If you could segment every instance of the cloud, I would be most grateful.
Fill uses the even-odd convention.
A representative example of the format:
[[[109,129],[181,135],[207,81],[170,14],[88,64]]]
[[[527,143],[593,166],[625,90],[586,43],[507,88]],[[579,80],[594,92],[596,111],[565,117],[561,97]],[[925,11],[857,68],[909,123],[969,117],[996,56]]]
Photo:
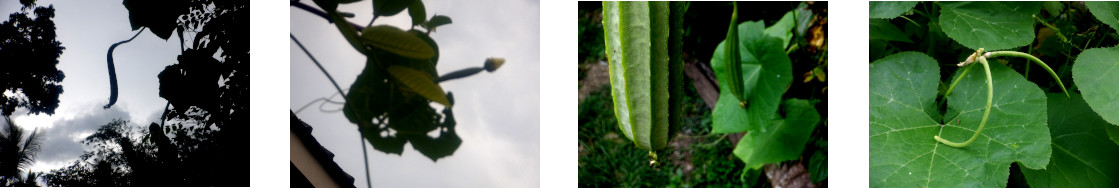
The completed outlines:
[[[77,159],[80,155],[84,153],[84,145],[79,142],[99,127],[119,118],[127,120],[131,119],[129,113],[119,108],[103,109],[96,105],[92,104],[86,109],[92,109],[80,112],[70,118],[65,118],[58,120],[51,127],[40,130],[45,133],[42,148],[37,159],[38,163],[63,163]]]

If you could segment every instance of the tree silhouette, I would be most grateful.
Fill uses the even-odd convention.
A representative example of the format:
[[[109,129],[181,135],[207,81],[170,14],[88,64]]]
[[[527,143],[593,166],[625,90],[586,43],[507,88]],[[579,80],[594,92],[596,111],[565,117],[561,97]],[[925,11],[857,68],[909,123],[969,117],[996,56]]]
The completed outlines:
[[[249,69],[248,38],[248,0],[177,0],[164,2],[125,1],[124,5],[129,11],[133,30],[146,28],[160,38],[169,39],[177,33],[182,52],[177,58],[178,62],[165,68],[158,76],[160,84],[159,96],[168,101],[163,122],[153,122],[145,129],[127,125],[126,121],[118,120],[105,125],[83,142],[93,148],[68,166],[43,175],[49,186],[248,186],[249,171],[248,110]],[[120,51],[115,55],[126,55],[131,52]]]
[[[0,132],[0,184],[7,186],[13,186],[21,183],[25,179],[34,178],[31,174],[26,178],[21,175],[29,170],[41,148],[42,134],[36,129],[28,135],[23,134],[23,129],[13,123],[10,117],[5,116],[6,124]]]
[[[9,20],[0,23],[0,68],[0,112],[6,116],[11,115],[17,107],[23,107],[28,109],[30,114],[44,113],[49,115],[53,114],[59,103],[58,96],[63,92],[62,87],[59,83],[63,80],[64,74],[56,68],[60,56],[65,48],[56,39],[55,25],[52,19],[54,15],[53,5],[46,7],[35,7],[34,0],[20,0],[23,7],[20,12],[9,14]],[[33,13],[34,18],[28,16]],[[27,11],[33,9],[32,13]]]

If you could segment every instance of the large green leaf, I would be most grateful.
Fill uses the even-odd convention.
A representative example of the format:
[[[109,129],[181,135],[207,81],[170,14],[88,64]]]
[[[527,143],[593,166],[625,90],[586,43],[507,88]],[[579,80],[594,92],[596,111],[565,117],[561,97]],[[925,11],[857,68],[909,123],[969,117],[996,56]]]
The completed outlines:
[[[1089,1],[1084,4],[1089,10],[1097,19],[1111,27],[1116,30],[1119,30],[1119,2],[1109,1],[1111,2],[1099,1]]]
[[[1039,170],[1022,168],[1021,170],[1030,187],[1113,187],[1119,184],[1119,159],[1119,145],[1112,144],[1104,130],[1108,127],[1115,127],[1102,119],[1094,112],[1088,106],[1080,95],[1073,93],[1070,100],[1062,93],[1049,93],[1048,98],[1048,112],[1050,132],[1052,136],[1052,143],[1053,151],[1051,161],[1045,169]]]
[[[897,41],[909,43],[914,43],[907,35],[894,25],[889,22],[890,21],[879,19],[870,19],[869,24],[870,25],[869,29],[870,33],[869,38],[872,40]]]
[[[783,106],[786,112],[785,119],[774,121],[773,127],[765,131],[749,131],[739,142],[733,153],[746,164],[747,168],[758,169],[765,164],[797,159],[803,151],[810,137],[813,130],[820,120],[820,116],[816,110],[807,100],[799,99],[791,99],[785,101]]]
[[[1112,124],[1119,125],[1119,47],[1114,47],[1110,48],[1096,48],[1086,50],[1078,56],[1072,69],[1073,75],[1073,79],[1090,107],[1106,120]]]
[[[731,93],[728,85],[723,80],[731,78],[725,71],[729,62],[724,53],[725,41],[720,43],[715,51],[711,61],[713,71],[720,82],[720,95],[713,113],[714,118],[712,133],[723,133],[742,132],[748,130],[758,130],[765,131],[776,113],[781,102],[781,97],[792,80],[791,61],[782,48],[781,39],[764,34],[764,24],[759,21],[748,21],[738,25],[739,33],[740,59],[744,80],[749,81],[751,77],[756,77],[755,86],[745,88],[747,101],[746,110],[739,106],[739,101]],[[750,73],[752,69],[758,70],[756,74]]]
[[[948,109],[944,120],[939,114],[936,100],[940,73],[937,61],[924,54],[913,52],[903,52],[880,59],[870,65],[870,182],[872,187],[1005,187],[1011,162],[1020,161],[1024,168],[1039,169],[1048,164],[1051,151],[1049,131],[1046,125],[1046,98],[1038,87],[1013,70],[997,63],[990,64],[995,88],[989,121],[975,142],[963,148],[957,148],[938,143],[932,137],[937,135],[951,141],[963,141],[972,136],[983,115],[987,93],[986,80],[981,67],[977,67],[960,82],[947,100]]]
[[[383,25],[365,28],[362,32],[361,39],[366,44],[405,57],[417,59],[425,59],[433,57],[435,53],[433,48],[426,42],[422,38],[399,29],[393,26]]]
[[[916,1],[871,1],[869,10],[870,18],[880,18],[889,19],[897,17],[915,7],[918,2]]]
[[[765,29],[765,33],[773,37],[779,38],[782,40],[783,48],[788,46],[793,36],[792,30],[796,27],[795,18],[794,14],[795,10],[788,12],[777,22],[770,26]]]
[[[1029,45],[1034,39],[1034,21],[1031,15],[1039,13],[1042,2],[938,2],[942,5],[939,23],[947,35],[964,46],[973,49],[984,48],[989,51],[1000,50]]]
[[[1119,144],[1119,126],[1114,126],[1110,127],[1107,127],[1107,132],[1112,141],[1116,143],[1117,144]]]
[[[434,102],[436,102],[448,107],[451,106],[442,88],[434,82],[434,78],[423,72],[413,69],[395,65],[387,68],[387,70],[392,77],[399,83],[410,89],[414,92]]]

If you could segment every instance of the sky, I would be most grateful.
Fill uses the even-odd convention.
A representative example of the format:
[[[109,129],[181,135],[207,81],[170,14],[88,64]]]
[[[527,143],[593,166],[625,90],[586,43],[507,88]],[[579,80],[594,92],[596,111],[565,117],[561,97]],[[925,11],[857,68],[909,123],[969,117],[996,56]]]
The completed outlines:
[[[539,2],[535,0],[480,0],[476,1],[428,0],[424,2],[428,18],[435,14],[451,16],[453,24],[440,27],[430,36],[439,44],[440,58],[437,69],[440,74],[470,67],[480,67],[487,57],[504,57],[506,64],[493,73],[483,72],[466,78],[440,83],[443,89],[454,93],[455,103],[456,130],[463,142],[453,155],[434,162],[413,149],[409,142],[401,155],[383,153],[367,146],[373,187],[538,187],[540,182],[540,15]],[[365,56],[353,50],[336,28],[322,18],[291,6],[290,30],[345,90],[364,67]],[[335,154],[334,160],[348,173],[355,178],[355,187],[367,187],[360,139],[356,125],[349,122],[339,110],[342,106],[327,104],[320,109],[318,102],[295,114],[313,127],[313,134],[321,144]],[[329,97],[337,93],[326,77],[292,41],[290,45],[290,108],[295,111],[318,98]],[[349,21],[364,25],[372,18],[370,0],[341,6],[338,10],[357,14]],[[411,23],[406,11],[395,16],[378,18],[374,25],[386,24],[405,29]],[[333,100],[343,100],[336,96]]]
[[[79,141],[89,135],[99,127],[117,118],[130,120],[129,126],[140,126],[159,121],[159,115],[167,101],[158,96],[158,75],[166,66],[176,63],[176,57],[180,54],[177,40],[163,40],[146,30],[131,42],[118,46],[114,52],[119,94],[117,103],[111,109],[102,109],[108,103],[109,85],[105,53],[112,44],[132,37],[138,31],[132,31],[129,24],[128,13],[119,0],[99,1],[65,1],[39,0],[36,5],[43,6],[54,5],[56,15],[53,19],[56,25],[57,39],[65,49],[60,57],[58,67],[65,75],[59,106],[53,115],[27,115],[26,109],[19,108],[12,116],[13,122],[27,130],[38,128],[45,134],[41,151],[31,171],[45,171],[65,166],[80,156],[85,148]],[[21,6],[18,1],[0,1],[0,12],[4,15],[2,19],[6,21],[8,14],[18,12]]]

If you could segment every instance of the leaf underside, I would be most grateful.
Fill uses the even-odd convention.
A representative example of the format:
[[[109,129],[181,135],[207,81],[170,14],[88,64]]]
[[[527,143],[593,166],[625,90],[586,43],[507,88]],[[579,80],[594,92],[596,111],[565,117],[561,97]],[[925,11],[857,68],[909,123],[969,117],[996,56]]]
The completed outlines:
[[[447,99],[444,90],[439,85],[435,83],[433,78],[426,73],[413,69],[395,65],[387,68],[387,70],[392,77],[399,83],[407,87],[416,93],[434,102],[436,102],[449,107],[451,105]]]
[[[713,113],[712,133],[727,133],[742,132],[748,130],[765,130],[773,119],[778,109],[781,97],[792,80],[792,74],[791,61],[784,51],[781,39],[764,34],[764,24],[759,21],[750,21],[739,24],[739,48],[740,60],[744,79],[756,77],[755,85],[744,88],[748,104],[746,109],[740,108],[738,99],[730,92],[721,92]],[[723,52],[726,44],[724,40],[717,47],[711,61],[713,71],[719,81],[731,78],[725,71],[728,62]],[[730,91],[729,86],[720,81],[720,91]],[[750,73],[753,69],[758,69],[757,73]],[[749,86],[748,83],[741,83]]]
[[[1018,161],[1024,168],[1039,169],[1048,165],[1051,152],[1049,131],[1046,125],[1046,98],[1038,87],[1013,70],[997,63],[991,64],[992,77],[995,81],[994,96],[990,116],[985,129],[971,145],[959,149],[937,143],[932,137],[937,135],[952,141],[964,141],[972,136],[982,117],[986,102],[987,88],[985,74],[974,71],[966,76],[947,99],[948,108],[942,119],[936,107],[937,90],[940,74],[937,61],[924,54],[913,52],[903,52],[880,59],[870,65],[870,182],[872,187],[1006,187],[1010,163]]]
[[[1097,48],[1085,50],[1076,59],[1072,69],[1073,79],[1090,107],[1111,124],[1119,126],[1119,47],[1114,47],[1110,48]]]
[[[1034,39],[1034,21],[1031,15],[1039,13],[1042,2],[938,2],[942,6],[939,21],[944,33],[964,46],[973,49],[984,48],[989,51],[1001,50],[1029,45]]]
[[[1112,144],[1104,130],[1105,128],[1116,127],[1105,121],[1089,108],[1087,104],[1079,94],[1071,93],[1071,100],[1061,93],[1048,93],[1049,122],[1050,132],[1053,137],[1052,143],[1053,151],[1051,160],[1046,169],[1040,170],[1022,168],[1021,170],[1030,187],[1113,187],[1119,184],[1119,160],[1115,160],[1119,153],[1119,145]]]
[[[374,47],[405,57],[416,59],[427,59],[435,56],[435,50],[426,42],[421,38],[392,26],[382,25],[365,28],[362,32],[361,38],[363,42]]]

